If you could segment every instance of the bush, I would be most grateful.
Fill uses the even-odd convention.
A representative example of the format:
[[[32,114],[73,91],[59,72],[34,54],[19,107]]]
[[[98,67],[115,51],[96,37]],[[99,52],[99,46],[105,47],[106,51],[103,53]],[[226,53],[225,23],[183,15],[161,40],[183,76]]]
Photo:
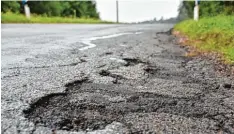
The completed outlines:
[[[20,11],[20,6],[19,2],[15,1],[1,1],[1,12],[5,13],[8,12],[12,12],[19,13]]]
[[[222,55],[226,62],[229,63],[233,64],[234,62],[234,17],[232,16],[218,16],[214,17],[208,17],[200,19],[198,22],[193,20],[187,20],[183,21],[175,26],[175,30],[179,31],[184,35],[188,36],[192,43],[190,44],[203,51],[209,51],[216,52]]]

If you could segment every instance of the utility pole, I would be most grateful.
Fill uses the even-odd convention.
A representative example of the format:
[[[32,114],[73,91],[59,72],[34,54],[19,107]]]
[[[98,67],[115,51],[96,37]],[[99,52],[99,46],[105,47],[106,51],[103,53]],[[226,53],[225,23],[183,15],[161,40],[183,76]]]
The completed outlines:
[[[199,7],[198,0],[195,0],[194,14],[194,20],[198,21],[199,19]]]
[[[22,2],[24,7],[25,15],[29,20],[30,18],[30,8],[28,6],[27,1],[29,0],[23,0]]]
[[[119,9],[118,4],[118,0],[116,0],[116,22],[119,23],[119,10],[118,7]]]

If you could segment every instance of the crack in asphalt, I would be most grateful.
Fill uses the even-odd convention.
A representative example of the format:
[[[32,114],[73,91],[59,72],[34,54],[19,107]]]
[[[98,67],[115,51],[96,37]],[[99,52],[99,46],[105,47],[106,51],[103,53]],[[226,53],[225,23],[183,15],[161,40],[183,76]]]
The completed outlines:
[[[3,76],[2,80],[3,79],[8,78],[15,77],[19,76],[20,73],[18,73],[13,75],[9,75]]]
[[[110,71],[106,70],[102,70],[98,73],[102,76],[107,76],[111,77],[115,79],[114,81],[111,81],[115,84],[120,84],[119,81],[120,80],[126,79],[125,80],[127,79],[121,75],[111,73]]]
[[[145,63],[143,64],[147,63],[142,61],[138,58],[124,58],[122,59],[128,63],[123,66],[133,66],[140,63]]]
[[[68,64],[57,65],[47,66],[40,66],[26,67],[18,67],[6,68],[1,69],[3,70],[7,70],[22,69],[38,69],[45,68],[60,67],[75,66],[79,64],[80,63],[87,62],[87,61],[83,59],[79,62],[76,62]]]

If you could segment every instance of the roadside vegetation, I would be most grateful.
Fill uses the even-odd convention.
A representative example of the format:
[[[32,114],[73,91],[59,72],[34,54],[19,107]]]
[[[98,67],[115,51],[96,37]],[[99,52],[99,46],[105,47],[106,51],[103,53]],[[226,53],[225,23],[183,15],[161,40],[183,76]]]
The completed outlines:
[[[28,5],[30,9],[31,15],[30,19],[27,19],[24,14],[24,7],[22,2],[20,1],[1,1],[1,22],[4,23],[112,23],[110,22],[100,20],[99,14],[96,9],[96,3],[93,1],[28,1],[27,4]]]
[[[1,22],[4,23],[82,23],[89,24],[108,23],[112,23],[114,22],[105,21],[99,20],[101,19],[87,18],[81,18],[63,17],[49,17],[33,14],[31,15],[30,19],[28,19],[22,14],[18,14],[10,12],[6,12],[8,13],[1,13]]]
[[[203,1],[199,4],[206,9],[202,9],[200,13],[201,19],[198,20],[200,21],[195,21],[192,19],[187,19],[175,25],[174,29],[174,33],[176,33],[181,37],[182,37],[187,41],[183,42],[187,45],[192,46],[194,50],[193,52],[197,54],[208,54],[212,55],[214,54],[223,61],[225,62],[223,63],[234,65],[234,9],[234,2],[232,1],[228,3],[230,4],[223,2],[213,2]],[[185,14],[182,16],[191,16],[188,18],[191,18],[192,10],[191,12],[189,11],[193,9],[192,8],[188,8],[189,2],[193,7],[193,3],[186,1],[184,6],[188,6],[185,8],[187,11],[187,15]],[[219,10],[217,11],[213,11],[213,14],[208,15],[207,12],[216,9],[215,6],[219,6]],[[227,5],[225,8],[225,4]],[[223,4],[222,6],[220,5]]]
[[[182,36],[187,36],[188,40],[187,44],[191,45],[197,49],[197,51],[202,52],[215,52],[224,58],[225,62],[227,63],[234,64],[234,17],[232,16],[217,16],[215,17],[206,17],[199,20],[198,22],[193,20],[187,20],[183,21],[175,26],[174,30],[179,31]]]

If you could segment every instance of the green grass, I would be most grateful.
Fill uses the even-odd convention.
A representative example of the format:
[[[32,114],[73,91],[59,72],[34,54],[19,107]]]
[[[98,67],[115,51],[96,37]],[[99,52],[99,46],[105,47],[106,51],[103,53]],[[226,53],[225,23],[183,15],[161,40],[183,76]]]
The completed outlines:
[[[188,45],[192,45],[199,49],[199,50],[211,52],[216,52],[222,55],[222,56],[226,63],[233,64],[234,64],[234,16],[217,16],[215,17],[211,17],[201,18],[198,22],[193,20],[186,20],[181,22],[176,25],[175,24],[174,30],[179,32],[183,35],[187,36],[192,43]]]
[[[36,15],[31,15],[31,17],[32,18],[28,19],[22,14],[17,14],[9,12],[7,13],[1,13],[1,22],[4,23],[78,23],[91,24],[104,23],[106,24],[113,23],[113,22],[98,20],[100,19],[84,18],[78,18],[60,17],[47,17]]]

